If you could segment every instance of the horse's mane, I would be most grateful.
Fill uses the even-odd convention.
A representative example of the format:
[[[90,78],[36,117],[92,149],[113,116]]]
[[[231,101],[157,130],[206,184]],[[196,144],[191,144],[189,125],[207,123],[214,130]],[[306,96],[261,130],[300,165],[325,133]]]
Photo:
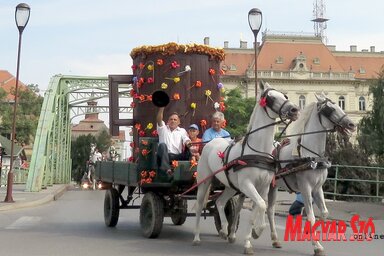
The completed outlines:
[[[255,118],[256,118],[256,111],[259,106],[258,102],[257,100],[256,106],[255,106],[251,115],[249,123],[248,122],[247,132],[250,132]]]
[[[313,110],[317,105],[316,102],[313,102],[308,105],[303,110],[300,114],[300,116],[298,120],[292,123],[287,132],[288,135],[303,133],[306,125],[310,117]]]

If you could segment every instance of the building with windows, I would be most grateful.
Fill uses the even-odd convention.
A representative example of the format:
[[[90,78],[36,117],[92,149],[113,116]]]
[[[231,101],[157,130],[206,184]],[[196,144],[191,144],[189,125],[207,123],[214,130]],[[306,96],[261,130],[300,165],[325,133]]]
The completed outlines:
[[[384,51],[376,52],[374,46],[357,52],[357,46],[351,45],[349,51],[337,51],[336,46],[326,45],[321,41],[321,37],[299,34],[277,34],[264,32],[261,44],[258,44],[257,73],[257,78],[267,82],[277,89],[287,94],[290,99],[303,109],[307,104],[316,100],[314,93],[320,94],[322,93],[335,102],[357,123],[366,112],[370,110],[372,97],[369,92],[369,86],[384,66]],[[247,42],[241,41],[239,48],[228,48],[228,42],[224,42],[224,48],[226,55],[225,60],[221,63],[221,67],[226,73],[221,79],[227,89],[240,88],[246,97],[255,97],[255,58],[253,46],[248,48]],[[206,44],[209,39],[205,39]]]

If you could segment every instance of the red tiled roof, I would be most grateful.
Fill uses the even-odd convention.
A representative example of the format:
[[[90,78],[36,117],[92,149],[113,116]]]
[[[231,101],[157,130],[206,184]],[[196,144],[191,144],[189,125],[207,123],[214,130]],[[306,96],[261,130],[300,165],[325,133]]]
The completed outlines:
[[[0,87],[4,89],[7,93],[6,99],[9,101],[13,101],[14,99],[14,95],[11,94],[11,90],[15,88],[16,83],[16,79],[12,74],[5,70],[0,70]],[[19,85],[19,90],[24,90],[28,88],[25,84],[20,81],[19,80],[18,87]]]
[[[344,72],[344,70],[326,46],[320,41],[317,43],[313,42],[309,43],[305,42],[295,42],[289,41],[285,42],[265,41],[260,50],[258,57],[258,69],[263,70],[270,70],[272,65],[272,70],[285,71],[289,71],[292,66],[292,61],[301,54],[305,55],[308,69],[312,66],[312,71],[317,72],[327,72],[331,66],[333,72]],[[281,64],[276,63],[276,61],[280,56],[283,60]],[[319,64],[313,64],[313,62],[317,57],[320,61]]]
[[[341,56],[336,56],[337,61],[341,64],[346,71],[350,70],[354,72],[356,78],[363,79],[368,79],[377,78],[378,74],[383,67],[384,69],[384,54],[380,54],[383,56],[374,55],[370,56],[357,56],[358,54],[365,55],[362,53],[357,53],[356,56],[345,56],[347,55]]]

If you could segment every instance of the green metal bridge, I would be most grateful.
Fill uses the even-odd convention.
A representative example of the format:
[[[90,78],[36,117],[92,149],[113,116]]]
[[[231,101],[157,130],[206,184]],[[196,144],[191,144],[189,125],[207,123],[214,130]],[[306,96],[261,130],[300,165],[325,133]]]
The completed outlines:
[[[31,192],[38,191],[54,184],[69,184],[71,180],[71,122],[72,118],[89,113],[109,113],[109,106],[97,106],[90,108],[85,105],[86,102],[103,98],[108,98],[109,92],[109,77],[88,77],[57,75],[51,78],[48,89],[45,94],[36,134],[34,143],[33,150],[26,186],[26,190]],[[129,84],[127,84],[123,92],[119,93],[119,97],[130,97],[129,92]],[[131,107],[120,107],[118,113],[132,113]]]

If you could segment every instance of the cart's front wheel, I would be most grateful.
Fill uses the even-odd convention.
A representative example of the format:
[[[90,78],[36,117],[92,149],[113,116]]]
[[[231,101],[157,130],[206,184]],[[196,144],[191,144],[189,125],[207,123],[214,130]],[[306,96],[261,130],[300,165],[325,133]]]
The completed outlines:
[[[104,218],[106,226],[110,227],[114,227],[117,225],[119,216],[119,196],[118,192],[115,188],[111,188],[108,190],[106,190],[105,198],[104,203]]]
[[[187,216],[188,207],[187,200],[185,199],[181,199],[176,201],[176,209],[174,209],[171,213],[171,218],[172,222],[176,225],[181,225],[185,223]]]
[[[162,199],[156,194],[152,192],[147,192],[144,196],[140,208],[140,223],[141,227],[144,237],[151,238],[157,238],[160,233],[162,228],[164,216],[164,212],[163,203]]]

